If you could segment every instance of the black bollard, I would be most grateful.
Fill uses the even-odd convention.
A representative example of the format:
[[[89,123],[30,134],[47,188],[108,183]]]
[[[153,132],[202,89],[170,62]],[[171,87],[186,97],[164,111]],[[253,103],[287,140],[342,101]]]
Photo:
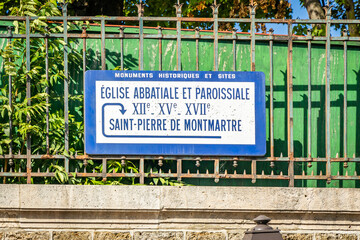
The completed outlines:
[[[245,231],[245,234],[243,240],[283,240],[279,229],[274,229],[266,224],[272,220],[265,215],[261,215],[252,220],[257,224],[257,225],[249,231]]]

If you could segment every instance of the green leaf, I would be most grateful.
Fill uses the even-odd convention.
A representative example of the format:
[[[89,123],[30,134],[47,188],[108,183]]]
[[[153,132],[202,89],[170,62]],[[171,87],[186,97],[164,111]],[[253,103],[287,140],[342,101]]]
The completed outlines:
[[[71,156],[67,150],[64,150],[63,155],[66,157],[70,158]]]

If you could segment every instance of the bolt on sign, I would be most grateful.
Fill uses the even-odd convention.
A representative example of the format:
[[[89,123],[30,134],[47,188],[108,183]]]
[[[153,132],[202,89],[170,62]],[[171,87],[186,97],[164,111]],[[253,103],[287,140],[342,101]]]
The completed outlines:
[[[94,71],[86,71],[85,82],[85,147],[88,154],[172,155],[184,155],[255,156],[264,155],[266,151],[265,94],[265,77],[262,72],[168,71]]]

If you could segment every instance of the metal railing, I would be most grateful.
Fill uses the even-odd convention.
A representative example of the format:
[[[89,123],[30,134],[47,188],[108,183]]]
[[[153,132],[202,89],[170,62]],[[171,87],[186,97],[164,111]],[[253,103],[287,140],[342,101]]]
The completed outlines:
[[[144,17],[144,3],[138,4],[138,17],[80,17],[68,16],[66,5],[63,6],[63,17],[46,17],[47,21],[60,22],[66,27],[68,22],[81,21],[100,21],[100,33],[88,33],[84,26],[81,33],[70,32],[64,27],[63,33],[55,33],[46,35],[39,33],[30,33],[30,23],[39,18],[27,16],[22,17],[8,16],[0,16],[0,21],[22,21],[26,23],[26,34],[14,34],[10,27],[8,33],[0,33],[0,39],[6,39],[10,40],[17,38],[26,39],[26,69],[30,72],[30,39],[41,38],[47,43],[48,39],[55,38],[61,38],[67,44],[69,38],[82,40],[83,56],[82,73],[89,69],[86,60],[87,40],[92,39],[101,39],[101,69],[106,71],[106,50],[105,39],[120,39],[120,67],[124,70],[124,39],[139,39],[139,55],[138,70],[144,70],[144,39],[159,39],[159,70],[162,70],[162,40],[176,40],[176,69],[182,71],[182,40],[195,40],[196,48],[196,70],[199,70],[199,42],[203,40],[212,40],[214,45],[214,56],[213,71],[219,71],[219,41],[228,41],[233,44],[233,70],[237,72],[237,63],[236,44],[241,41],[250,42],[250,70],[255,71],[256,42],[268,42],[269,50],[269,83],[267,87],[269,96],[268,109],[269,113],[268,126],[269,131],[267,157],[229,157],[167,156],[99,156],[77,155],[71,157],[60,154],[34,154],[31,148],[31,137],[28,133],[26,153],[15,154],[10,147],[9,152],[0,156],[0,161],[4,161],[0,173],[0,177],[19,177],[27,179],[27,183],[31,183],[31,178],[40,177],[54,177],[56,173],[47,171],[32,171],[32,161],[44,161],[58,159],[63,160],[65,170],[70,176],[75,175],[80,178],[91,177],[104,180],[114,178],[136,178],[140,184],[146,183],[146,179],[161,178],[168,178],[180,181],[186,179],[214,179],[216,183],[221,179],[233,179],[248,180],[254,183],[258,180],[285,180],[280,185],[296,186],[296,181],[313,180],[322,180],[329,183],[333,180],[360,180],[356,172],[360,158],[355,156],[349,157],[347,148],[348,144],[347,95],[348,82],[347,71],[347,62],[348,42],[360,42],[360,37],[348,36],[347,31],[340,37],[332,37],[330,33],[331,24],[360,24],[360,20],[334,20],[330,18],[330,8],[326,7],[326,19],[318,20],[283,19],[255,19],[256,5],[250,6],[250,18],[218,18],[218,11],[219,6],[216,2],[212,5],[213,17],[207,18],[182,17],[181,9],[182,5],[179,1],[175,4],[176,12],[176,17]],[[308,53],[307,63],[308,69],[307,94],[308,98],[307,105],[307,154],[300,157],[294,157],[293,61],[293,42],[302,42],[307,45]],[[312,59],[311,52],[313,42],[325,42],[325,119],[323,128],[325,129],[325,157],[312,157],[312,110],[312,78],[311,71]],[[343,156],[332,157],[331,144],[330,69],[331,57],[330,50],[332,41],[341,42],[343,46],[344,70],[343,87],[344,91],[343,110]],[[276,42],[287,43],[286,101],[286,115],[287,153],[282,153],[278,156],[275,155],[274,130],[274,72],[273,49]],[[65,150],[69,152],[69,71],[68,48],[65,44],[64,51],[64,115],[65,129],[64,133]],[[326,26],[325,36],[312,36],[310,29],[305,36],[293,35],[293,26],[297,24],[322,24]],[[181,22],[209,22],[214,24],[212,34],[201,34],[199,28],[194,29],[194,34],[182,35]],[[161,27],[157,27],[158,34],[144,33],[144,22],[176,22],[176,34],[164,34]],[[288,35],[275,35],[272,30],[267,34],[256,34],[256,25],[262,23],[287,24]],[[138,22],[138,33],[125,33],[126,26],[121,26],[118,33],[106,33],[106,24],[113,21]],[[219,34],[219,23],[250,23],[250,34],[239,34],[234,30],[228,34]],[[138,172],[130,171],[111,172],[107,167],[108,161],[118,160],[123,167],[131,160],[138,168]],[[26,159],[26,171],[20,169],[15,173],[12,167],[15,159]],[[87,165],[89,160],[98,162],[104,168],[87,173]],[[343,173],[332,174],[332,164],[342,163]],[[79,161],[85,163],[81,169],[70,169],[70,161]],[[28,76],[26,86],[26,95],[30,107],[31,80]],[[315,172],[306,170],[316,164],[322,165]],[[350,163],[355,164],[354,170],[350,174],[346,169]],[[11,88],[9,83],[9,100],[10,106],[12,101]],[[44,60],[47,73],[49,67],[46,58]],[[10,129],[14,126],[10,117]],[[359,129],[359,122],[354,126]],[[49,114],[45,117],[49,122]],[[241,184],[251,184],[247,182]]]

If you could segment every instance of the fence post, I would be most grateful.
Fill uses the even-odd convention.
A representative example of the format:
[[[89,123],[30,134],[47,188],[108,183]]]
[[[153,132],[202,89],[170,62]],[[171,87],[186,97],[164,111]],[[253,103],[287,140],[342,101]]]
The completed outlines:
[[[255,23],[255,15],[256,11],[255,11],[257,4],[256,6],[256,2],[255,4],[251,4],[249,7],[250,11],[251,27],[250,26],[251,36],[251,57],[250,55],[251,61],[251,71],[255,71],[255,30],[256,32]]]
[[[213,13],[214,23],[213,27],[214,35],[214,71],[218,71],[219,70],[218,49],[218,9],[220,5],[221,4],[217,4],[215,0],[213,5],[211,5],[211,6]]]
[[[181,20],[180,20],[182,12],[181,9],[183,5],[183,3],[180,4],[179,0],[178,0],[176,5],[175,3],[174,7],[176,8],[177,22],[177,70],[180,71],[181,71]]]
[[[65,74],[64,81],[64,107],[65,129],[64,138],[65,146],[65,150],[68,154],[69,150],[69,106],[68,101],[69,91],[68,60],[68,46],[67,25],[67,4],[63,4],[62,8],[63,14],[63,26],[64,28],[63,33],[64,43],[65,41],[64,50],[64,76]],[[64,162],[66,172],[69,172],[69,158],[65,156],[65,164]]]
[[[31,65],[30,64],[31,60],[30,55],[30,18],[28,15],[26,18],[26,69],[27,73],[26,78],[26,90],[27,106],[31,106],[31,79],[28,73],[31,69]],[[27,150],[26,154],[27,162],[27,184],[31,184],[31,170],[32,172],[31,165],[31,135],[28,131],[27,136]],[[31,117],[29,113],[27,113],[27,123],[29,124],[31,120]]]
[[[289,183],[289,187],[294,187],[294,155],[293,132],[293,45],[292,32],[293,28],[291,19],[288,23],[288,41],[287,76],[287,130],[288,152],[289,164],[288,169]]]
[[[327,183],[329,184],[331,181],[331,151],[330,147],[331,147],[330,139],[331,135],[330,126],[330,116],[331,118],[330,110],[331,112],[330,105],[330,46],[330,26],[330,21],[331,9],[328,4],[325,8],[326,18],[326,90],[325,99],[326,97],[325,106],[325,117],[326,121],[325,125],[326,133],[325,132],[326,140],[326,171]]]
[[[144,3],[140,0],[140,3],[135,5],[138,7],[139,29],[139,70],[144,70],[144,59],[143,44],[144,40],[143,29],[143,25],[144,7]]]

